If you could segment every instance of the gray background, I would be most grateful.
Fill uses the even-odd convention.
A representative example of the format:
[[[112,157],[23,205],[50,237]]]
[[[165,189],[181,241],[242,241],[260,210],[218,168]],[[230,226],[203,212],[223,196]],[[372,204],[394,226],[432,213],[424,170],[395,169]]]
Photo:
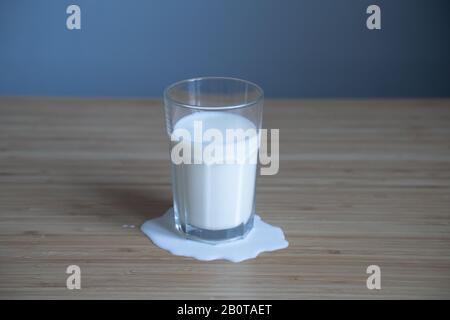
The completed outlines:
[[[220,75],[244,78],[262,85],[268,97],[437,97],[450,96],[449,1],[392,0],[388,1],[342,0],[182,0],[70,0],[0,0],[0,95],[117,96],[160,96],[165,86],[177,80],[206,75]],[[382,12],[382,30],[371,31],[366,28],[366,7],[371,4],[380,5]],[[81,7],[82,29],[70,31],[66,27],[66,9],[69,4],[77,4]]]

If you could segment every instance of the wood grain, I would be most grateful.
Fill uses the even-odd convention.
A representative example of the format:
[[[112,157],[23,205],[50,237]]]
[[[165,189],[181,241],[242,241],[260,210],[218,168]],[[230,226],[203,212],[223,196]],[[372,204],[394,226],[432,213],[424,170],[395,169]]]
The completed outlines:
[[[331,299],[362,298],[450,298],[450,100],[270,100],[266,102],[264,128],[280,128],[281,165],[279,175],[258,177],[257,209],[263,219],[284,229],[291,246],[284,250],[261,254],[258,258],[237,264],[224,261],[202,262],[172,255],[154,246],[138,229],[141,223],[164,212],[171,204],[170,179],[167,138],[165,132],[161,100],[112,99],[0,98],[0,299],[64,298],[180,299],[253,298],[327,298]],[[67,290],[65,268],[75,263],[82,268],[82,290]],[[366,289],[366,267],[372,264],[380,265],[382,275],[382,290]]]

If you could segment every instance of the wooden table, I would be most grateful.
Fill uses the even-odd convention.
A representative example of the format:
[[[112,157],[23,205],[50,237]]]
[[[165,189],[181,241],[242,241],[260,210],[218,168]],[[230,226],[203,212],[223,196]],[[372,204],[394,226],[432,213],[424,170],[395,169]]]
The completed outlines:
[[[225,261],[202,262],[172,255],[154,246],[138,229],[145,220],[162,214],[171,204],[169,160],[161,100],[113,99],[0,98],[0,298],[149,298],[153,299],[232,298],[450,298],[450,100],[270,100],[266,102],[264,124],[265,128],[280,128],[280,173],[274,176],[263,176],[258,179],[257,209],[263,219],[284,229],[290,245],[287,249],[261,255],[255,259],[237,264]],[[66,267],[73,264],[80,265],[82,290],[67,290],[66,285]],[[381,290],[368,290],[366,269],[370,264],[381,267]]]

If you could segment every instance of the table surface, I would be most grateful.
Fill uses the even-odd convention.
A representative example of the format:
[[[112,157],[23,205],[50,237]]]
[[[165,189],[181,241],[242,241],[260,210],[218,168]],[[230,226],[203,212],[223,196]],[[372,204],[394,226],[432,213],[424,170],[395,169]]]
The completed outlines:
[[[224,261],[201,262],[190,258],[174,256],[152,244],[138,228],[147,219],[161,215],[171,206],[170,167],[162,101],[155,99],[73,99],[51,98],[0,98],[0,298],[134,298],[138,299],[301,298],[450,298],[450,100],[267,100],[264,113],[264,128],[280,128],[280,171],[276,176],[258,176],[257,211],[267,222],[282,227],[290,244],[287,249],[263,254],[254,259],[239,263]],[[73,264],[81,267],[81,290],[68,290],[66,268]],[[381,290],[369,290],[366,286],[368,265],[378,265],[381,270]]]

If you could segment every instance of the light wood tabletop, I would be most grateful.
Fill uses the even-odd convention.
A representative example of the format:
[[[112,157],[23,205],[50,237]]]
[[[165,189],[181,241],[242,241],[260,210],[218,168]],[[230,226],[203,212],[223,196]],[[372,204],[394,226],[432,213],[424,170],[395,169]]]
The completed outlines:
[[[352,298],[450,298],[450,100],[266,100],[264,114],[264,128],[280,128],[280,171],[276,176],[258,176],[257,211],[264,220],[283,229],[289,242],[289,248],[262,254],[256,258],[239,263],[224,261],[201,262],[190,258],[175,256],[153,245],[138,227],[146,220],[163,214],[171,205],[170,169],[168,138],[165,132],[162,102],[157,99],[109,99],[7,98],[0,98],[0,298],[62,298],[179,299],[262,298],[288,299],[321,298],[341,299]],[[77,264],[81,269],[81,290],[66,289],[66,267]],[[369,290],[366,285],[368,265],[379,265],[381,272],[381,290]]]

